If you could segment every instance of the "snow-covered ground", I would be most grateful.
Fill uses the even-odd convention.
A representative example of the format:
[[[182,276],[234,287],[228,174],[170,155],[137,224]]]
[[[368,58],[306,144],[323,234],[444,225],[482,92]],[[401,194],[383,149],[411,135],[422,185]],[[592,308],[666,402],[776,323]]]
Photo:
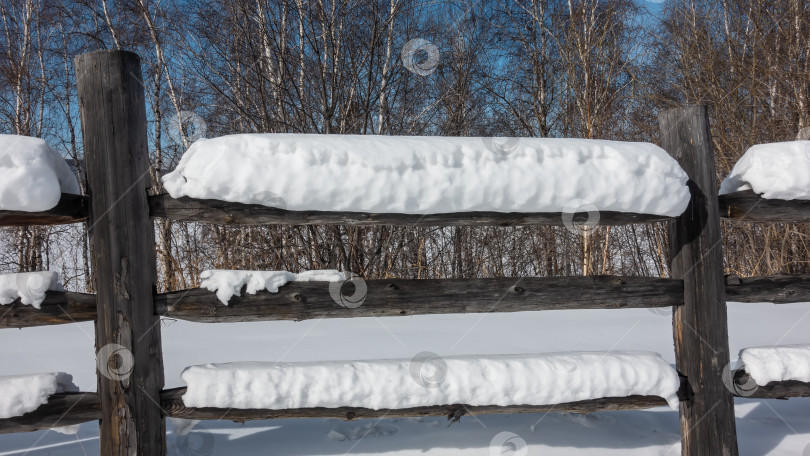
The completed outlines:
[[[183,386],[180,375],[185,366],[196,364],[248,361],[279,362],[393,358],[410,358],[426,350],[442,356],[513,354],[573,351],[649,350],[659,352],[667,362],[674,363],[670,312],[629,309],[615,310],[554,311],[505,314],[438,315],[407,317],[222,324],[200,324],[169,320],[163,322],[164,360],[168,387]],[[671,455],[679,455],[679,429],[677,412],[666,408],[643,411],[608,412],[586,415],[549,413],[506,416],[467,416],[449,427],[443,418],[366,420],[351,422],[323,419],[258,421],[241,424],[222,421],[199,422],[185,437],[174,433],[176,423],[170,421],[168,441],[175,455],[209,454],[222,455],[341,455],[345,454],[444,455]],[[75,383],[83,390],[95,390],[95,367],[92,323],[0,331],[0,375],[58,371],[73,373]],[[736,410],[741,455],[766,455],[804,456],[810,443],[810,398],[783,401],[738,399]],[[810,343],[810,304],[731,304],[729,308],[731,354],[747,347]],[[0,435],[0,455],[98,455],[97,424],[85,423],[77,435],[66,436],[50,431],[22,434]]]

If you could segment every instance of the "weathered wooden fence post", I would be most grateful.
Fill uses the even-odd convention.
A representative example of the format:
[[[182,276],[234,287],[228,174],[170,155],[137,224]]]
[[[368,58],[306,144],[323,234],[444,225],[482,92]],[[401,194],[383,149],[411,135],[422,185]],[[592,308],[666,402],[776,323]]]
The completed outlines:
[[[680,164],[690,178],[691,201],[685,213],[677,220],[670,222],[671,266],[673,277],[684,279],[684,305],[675,307],[673,318],[676,358],[678,371],[688,379],[689,399],[680,405],[680,416],[683,456],[738,456],[733,396],[724,386],[722,374],[729,361],[727,314],[723,276],[723,258],[715,167],[706,106],[690,106],[669,110],[659,115],[662,145]]]
[[[75,60],[78,94],[81,114],[88,192],[92,197],[89,224],[98,313],[96,336],[98,391],[101,400],[100,447],[102,455],[165,455],[165,423],[159,404],[159,393],[164,383],[159,319],[153,311],[153,287],[156,277],[153,226],[147,205],[147,189],[149,185],[146,113],[139,57],[134,53],[119,51],[99,51],[78,56]]]

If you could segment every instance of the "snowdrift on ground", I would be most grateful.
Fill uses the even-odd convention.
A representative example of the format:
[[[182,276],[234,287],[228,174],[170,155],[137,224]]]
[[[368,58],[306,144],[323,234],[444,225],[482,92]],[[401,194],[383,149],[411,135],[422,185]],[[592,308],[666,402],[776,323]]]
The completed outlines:
[[[53,208],[58,202],[62,193],[80,194],[79,187],[75,175],[62,156],[41,139],[32,137],[13,135],[0,135],[0,173],[3,177],[0,181],[0,210],[12,210],[34,212],[43,211]]]
[[[298,211],[336,211],[423,214],[481,211],[514,212],[585,212],[595,208],[600,211],[615,211],[674,216],[680,215],[689,203],[688,176],[664,150],[652,144],[578,139],[431,137],[355,135],[275,134],[240,134],[196,141],[186,152],[175,170],[163,177],[164,186],[173,198],[188,197],[263,205]]]
[[[624,397],[632,395],[662,396],[674,409],[678,406],[677,391],[680,383],[676,371],[655,352],[592,352],[528,355],[513,355],[474,357],[441,357],[425,352],[411,359],[331,362],[289,363],[257,363],[246,362],[192,366],[185,369],[181,376],[188,386],[183,398],[185,406],[194,407],[287,409],[295,408],[351,406],[374,409],[390,409],[447,404],[488,405],[547,405],[607,397]]]
[[[4,376],[0,377],[0,419],[18,416],[31,412],[47,402],[49,396],[57,393],[78,391],[77,387],[72,383],[72,376],[63,372]]]
[[[729,175],[723,180],[719,194],[726,194],[746,190],[751,190],[767,199],[798,200],[810,200],[810,141],[793,141],[789,142],[756,145],[748,149],[732,169]]]

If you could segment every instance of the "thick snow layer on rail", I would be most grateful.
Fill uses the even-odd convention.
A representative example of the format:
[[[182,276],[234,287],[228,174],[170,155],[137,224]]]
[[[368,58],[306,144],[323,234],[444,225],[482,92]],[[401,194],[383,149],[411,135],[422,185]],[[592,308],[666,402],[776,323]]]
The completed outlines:
[[[810,200],[810,141],[793,141],[789,142],[756,145],[747,150],[721,184],[720,194],[726,194],[746,190],[752,190],[766,199],[801,200]]]
[[[282,286],[289,282],[297,281],[301,282],[314,281],[341,282],[346,280],[344,274],[335,270],[315,270],[302,272],[298,274],[286,271],[221,270],[206,270],[201,273],[201,287],[216,293],[219,300],[226,305],[232,296],[240,296],[241,290],[245,285],[247,294],[254,294],[258,291],[264,290],[275,293]]]
[[[51,209],[57,204],[62,193],[80,194],[77,180],[64,158],[42,139],[15,135],[0,135],[0,173],[3,177],[0,181],[0,210],[11,210],[35,212]]]
[[[163,177],[164,187],[175,198],[184,196],[270,206],[299,211],[338,211],[423,214],[481,211],[512,212],[585,212],[592,210],[630,212],[671,216],[681,215],[688,203],[687,175],[666,152],[653,144],[577,139],[425,137],[291,134],[243,134],[196,141],[184,155],[175,170]]]
[[[0,305],[4,305],[9,304],[18,298],[20,298],[22,304],[32,305],[38,309],[45,297],[46,290],[65,291],[59,282],[59,276],[57,272],[49,271],[39,271],[36,272],[0,274]]]
[[[749,373],[758,385],[765,385],[771,382],[792,380],[806,382],[810,382],[810,345],[787,345],[785,346],[759,347],[746,348],[740,351],[740,360],[744,366],[745,371]]]
[[[624,397],[632,395],[648,395],[663,397],[673,408],[677,407],[678,374],[658,354],[649,352],[594,352],[474,357],[441,357],[425,352],[411,359],[306,363],[252,363],[248,362],[194,366],[186,368],[181,376],[188,386],[183,399],[187,406],[198,407],[279,409],[346,406],[376,409],[390,409],[447,404],[490,405],[545,405],[608,397]]]
[[[46,373],[5,376],[0,376],[0,418],[6,418],[18,416],[34,411],[41,405],[46,403],[50,395],[63,392],[78,391],[77,387],[72,382],[72,376],[63,372]]]

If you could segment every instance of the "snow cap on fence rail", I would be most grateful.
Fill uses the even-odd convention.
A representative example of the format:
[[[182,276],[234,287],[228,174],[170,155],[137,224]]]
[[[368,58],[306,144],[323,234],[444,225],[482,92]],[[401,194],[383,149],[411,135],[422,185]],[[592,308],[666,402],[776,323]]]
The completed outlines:
[[[782,346],[753,347],[740,350],[739,359],[740,367],[744,369],[758,385],[763,386],[771,382],[793,381],[810,382],[810,345],[786,345]]]
[[[719,194],[727,194],[745,190],[751,190],[767,199],[796,200],[810,200],[810,141],[805,140],[756,145],[748,149],[734,166],[729,174],[722,182]]]
[[[240,134],[196,141],[183,156],[176,169],[163,177],[164,186],[173,198],[188,197],[286,208],[293,211],[336,211],[382,213],[431,214],[482,211],[507,212],[562,212],[576,200],[591,210],[677,216],[685,210],[689,200],[688,177],[673,158],[654,144],[578,139],[513,138],[509,143],[509,153],[503,153],[492,145],[502,143],[504,138],[487,142],[487,138],[350,135],[284,134]]]
[[[33,272],[0,274],[0,305],[7,305],[19,298],[22,304],[29,305],[39,308],[45,297],[46,291],[50,290],[59,291],[65,291],[59,281],[59,273],[52,271],[37,271]]]
[[[78,387],[72,383],[72,376],[63,372],[52,372],[48,373],[0,376],[0,415],[0,419],[24,415],[35,410],[40,406],[48,402],[49,396],[57,393],[78,391]]]
[[[411,359],[290,363],[270,363],[248,362],[192,366],[185,369],[181,376],[188,386],[183,401],[187,407],[206,407],[252,409],[289,409],[319,407],[358,407],[378,410],[449,404],[464,404],[473,406],[546,405],[610,397],[625,397],[633,395],[657,396],[665,399],[672,408],[677,408],[680,381],[676,371],[655,352],[589,352],[525,355],[444,357],[423,351]]]
[[[8,210],[34,212],[44,211],[53,208],[58,202],[62,193],[80,194],[80,190],[75,174],[62,156],[41,139],[32,137],[0,134],[0,174],[3,178],[0,182],[0,210]]]

